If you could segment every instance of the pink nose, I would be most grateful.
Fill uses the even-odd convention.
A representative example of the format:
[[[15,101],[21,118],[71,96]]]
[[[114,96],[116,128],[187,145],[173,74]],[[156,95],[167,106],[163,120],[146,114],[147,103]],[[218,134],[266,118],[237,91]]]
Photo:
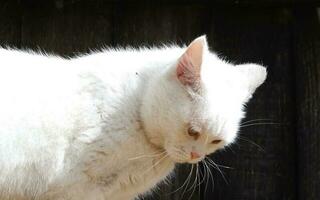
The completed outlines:
[[[201,157],[197,152],[192,151],[190,154],[191,155],[191,159],[197,159]]]

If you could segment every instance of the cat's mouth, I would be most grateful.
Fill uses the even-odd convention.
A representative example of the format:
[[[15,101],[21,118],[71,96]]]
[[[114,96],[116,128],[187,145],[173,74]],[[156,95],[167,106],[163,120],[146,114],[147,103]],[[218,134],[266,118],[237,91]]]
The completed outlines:
[[[201,158],[193,159],[188,156],[189,157],[185,157],[181,155],[177,155],[171,156],[169,153],[169,157],[176,163],[184,163],[195,164],[203,160],[202,156]]]
[[[188,152],[185,151],[176,147],[172,147],[167,149],[166,150],[168,155],[173,162],[178,163],[185,163],[194,164],[200,162],[202,159],[203,161],[204,156],[199,155],[195,157],[192,153]]]

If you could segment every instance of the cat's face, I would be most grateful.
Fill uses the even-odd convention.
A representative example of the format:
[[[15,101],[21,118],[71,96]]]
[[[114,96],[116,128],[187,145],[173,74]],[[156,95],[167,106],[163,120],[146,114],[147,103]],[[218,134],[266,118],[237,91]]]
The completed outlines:
[[[256,88],[263,83],[266,77],[266,71],[263,67],[253,64],[234,66],[221,60],[208,51],[205,37],[200,37],[193,41],[177,62],[164,76],[154,83],[152,87],[156,90],[145,102],[148,108],[144,117],[147,120],[146,127],[150,133],[150,138],[152,142],[162,147],[173,161],[182,163],[186,162],[190,163],[194,163],[198,162],[208,155],[220,149],[233,142],[237,135],[241,120],[244,116],[243,106],[248,101]]]

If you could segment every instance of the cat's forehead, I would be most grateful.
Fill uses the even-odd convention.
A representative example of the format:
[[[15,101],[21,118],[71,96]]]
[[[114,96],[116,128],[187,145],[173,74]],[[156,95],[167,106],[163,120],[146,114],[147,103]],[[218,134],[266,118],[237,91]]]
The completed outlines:
[[[238,82],[241,77],[241,76],[235,66],[235,65],[220,58],[214,54],[213,53],[209,53],[203,58],[205,58],[202,66],[201,73],[201,77],[204,82],[215,83],[222,83],[226,84],[226,83],[231,85],[234,83]],[[218,86],[223,88],[223,85]]]
[[[216,135],[222,134],[228,124],[238,121],[242,118],[243,103],[238,99],[234,96],[227,95],[227,92],[234,95],[234,92],[227,91],[218,91],[211,93],[206,91],[201,94],[193,95],[190,106],[190,110],[188,118],[188,126],[191,126],[200,131]]]

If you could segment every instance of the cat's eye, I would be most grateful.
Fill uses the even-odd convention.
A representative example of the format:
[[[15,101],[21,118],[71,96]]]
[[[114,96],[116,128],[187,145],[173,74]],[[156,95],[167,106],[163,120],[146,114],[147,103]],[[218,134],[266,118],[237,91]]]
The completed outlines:
[[[218,144],[223,141],[218,139],[217,140],[213,140],[212,139],[211,144]]]
[[[188,135],[192,137],[196,140],[199,138],[200,134],[200,132],[190,127],[189,129],[188,127]]]

